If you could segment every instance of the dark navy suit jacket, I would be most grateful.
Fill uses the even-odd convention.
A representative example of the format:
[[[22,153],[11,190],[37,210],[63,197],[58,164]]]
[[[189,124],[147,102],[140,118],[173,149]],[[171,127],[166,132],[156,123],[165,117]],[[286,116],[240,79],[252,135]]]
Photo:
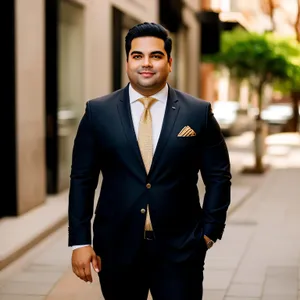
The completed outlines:
[[[96,252],[108,266],[111,262],[130,263],[135,256],[142,242],[146,214],[140,211],[149,205],[152,224],[157,242],[160,248],[160,253],[172,261],[184,261],[197,252],[199,247],[203,247],[203,233],[214,240],[221,239],[225,225],[227,209],[230,203],[230,193],[231,179],[229,158],[227,148],[219,127],[212,113],[210,103],[193,97],[170,87],[162,129],[154,155],[152,165],[148,175],[145,170],[138,145],[131,116],[128,86],[109,95],[88,101],[85,113],[80,123],[74,144],[69,197],[69,245],[91,244],[92,240],[91,225],[93,214],[94,195],[100,170],[102,172],[103,180],[99,200],[96,207],[93,228],[93,245]],[[203,205],[201,208],[197,185],[199,170],[200,170],[206,189]],[[190,126],[197,135],[192,137],[177,137],[183,126]]]

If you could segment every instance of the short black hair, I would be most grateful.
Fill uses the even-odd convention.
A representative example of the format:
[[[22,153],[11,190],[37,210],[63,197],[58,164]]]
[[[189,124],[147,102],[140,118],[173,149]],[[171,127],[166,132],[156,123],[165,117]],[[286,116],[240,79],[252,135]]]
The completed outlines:
[[[171,56],[172,46],[172,39],[170,38],[168,30],[161,25],[156,23],[151,22],[143,22],[145,23],[138,24],[131,28],[128,32],[125,38],[125,47],[127,59],[128,60],[129,53],[131,49],[131,44],[133,39],[141,37],[155,37],[163,40],[164,42],[164,48],[167,54],[168,60],[169,60]]]

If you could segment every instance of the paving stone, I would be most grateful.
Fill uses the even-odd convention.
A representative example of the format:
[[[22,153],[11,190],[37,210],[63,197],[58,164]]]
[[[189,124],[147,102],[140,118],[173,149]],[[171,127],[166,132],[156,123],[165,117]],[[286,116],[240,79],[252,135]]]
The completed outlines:
[[[264,267],[254,267],[246,268],[242,266],[240,266],[233,278],[232,283],[239,284],[261,284],[265,281],[266,271]]]
[[[9,283],[3,285],[0,289],[0,294],[5,294],[26,295],[47,295],[50,291],[52,289],[53,285],[52,283],[40,283],[18,282],[7,282]]]
[[[239,297],[258,298],[261,296],[263,287],[262,284],[231,284],[226,294],[226,296],[236,297],[241,298]]]
[[[284,279],[279,280],[277,279],[271,278],[266,280],[264,289],[263,294],[264,295],[274,295],[297,296],[297,287],[298,283],[292,282],[288,281],[290,280]]]
[[[225,295],[226,290],[210,290],[204,289],[203,296],[203,300],[223,300]]]
[[[281,267],[275,266],[277,267],[269,267],[267,270],[267,275],[268,277],[283,278],[287,278],[291,280],[293,280],[298,279],[299,269],[299,268],[295,266],[293,267],[285,266],[287,267]]]
[[[29,295],[31,296],[21,295],[0,295],[0,300],[44,300],[45,297],[43,296],[37,296]]]
[[[270,296],[266,295],[261,298],[261,300],[297,300],[297,296],[283,295],[274,295]]]
[[[204,274],[204,280],[203,284],[204,288],[214,290],[225,290],[227,289],[229,285],[234,272],[233,270],[206,270]]]
[[[63,272],[42,272],[36,271],[38,272],[30,271],[24,271],[12,277],[11,276],[10,281],[17,282],[30,282],[43,283],[41,282],[48,283],[53,283],[53,284],[60,279],[60,278],[63,274]]]
[[[25,270],[31,272],[55,272],[53,273],[61,272],[65,272],[70,266],[70,264],[67,268],[64,264],[63,266],[59,265],[41,264],[31,264],[33,265],[29,265]]]
[[[298,267],[269,267],[267,271],[267,275],[263,293],[263,295],[276,295],[293,296],[297,297],[298,289]]]
[[[253,298],[251,297],[252,298],[245,297],[247,298],[243,297],[237,297],[239,298],[235,297],[225,297],[224,300],[260,300],[260,298]]]
[[[208,269],[215,270],[230,270],[237,269],[237,268],[239,264],[239,257],[232,258],[230,257],[211,257],[213,258],[208,258],[206,263],[205,265],[205,269],[208,270]]]

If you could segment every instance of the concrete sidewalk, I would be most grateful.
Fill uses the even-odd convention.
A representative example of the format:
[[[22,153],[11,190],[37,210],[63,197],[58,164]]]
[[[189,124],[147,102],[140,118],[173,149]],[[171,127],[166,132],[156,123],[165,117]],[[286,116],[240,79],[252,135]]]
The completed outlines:
[[[263,180],[261,187],[248,199],[240,209],[231,215],[228,224],[224,239],[209,252],[206,267],[205,286],[206,290],[204,300],[251,300],[300,300],[300,184],[300,168],[293,169],[272,169]]]
[[[36,245],[67,222],[67,192],[66,192],[53,196],[48,196],[45,203],[21,216],[15,217],[8,217],[0,219],[0,234],[1,238],[0,257],[0,271],[24,254],[27,251]]]

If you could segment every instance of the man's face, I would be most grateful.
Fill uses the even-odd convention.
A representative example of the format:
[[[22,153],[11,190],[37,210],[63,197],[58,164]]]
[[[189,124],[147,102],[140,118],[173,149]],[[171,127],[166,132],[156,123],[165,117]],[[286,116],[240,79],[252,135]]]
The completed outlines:
[[[167,54],[164,48],[164,40],[154,37],[140,37],[132,40],[131,46],[126,67],[127,74],[133,88],[141,94],[145,96],[149,96],[154,94],[161,90],[166,84],[168,76],[171,71],[172,59],[168,61]]]

